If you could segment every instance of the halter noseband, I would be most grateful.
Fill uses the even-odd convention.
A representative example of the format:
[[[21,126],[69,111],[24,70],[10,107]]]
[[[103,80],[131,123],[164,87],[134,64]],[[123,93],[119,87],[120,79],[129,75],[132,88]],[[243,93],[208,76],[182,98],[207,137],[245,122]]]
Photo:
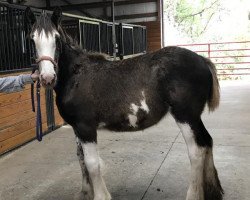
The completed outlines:
[[[52,57],[48,56],[41,56],[40,58],[36,59],[36,63],[38,64],[42,61],[46,60],[51,62],[54,66],[55,67],[59,66],[58,65],[57,63]]]

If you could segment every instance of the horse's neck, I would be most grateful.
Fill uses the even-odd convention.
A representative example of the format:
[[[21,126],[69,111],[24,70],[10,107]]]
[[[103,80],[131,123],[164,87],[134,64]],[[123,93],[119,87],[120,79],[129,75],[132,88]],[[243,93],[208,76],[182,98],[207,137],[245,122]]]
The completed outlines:
[[[58,62],[58,78],[57,85],[55,89],[56,92],[60,87],[60,90],[67,86],[67,82],[75,75],[74,69],[75,71],[75,67],[78,63],[77,62],[78,58],[76,58],[80,56],[83,58],[88,56],[83,53],[85,52],[81,52],[81,55],[77,55],[79,54],[76,49],[74,53],[74,49],[73,49],[66,44],[63,44],[62,51],[60,54]]]

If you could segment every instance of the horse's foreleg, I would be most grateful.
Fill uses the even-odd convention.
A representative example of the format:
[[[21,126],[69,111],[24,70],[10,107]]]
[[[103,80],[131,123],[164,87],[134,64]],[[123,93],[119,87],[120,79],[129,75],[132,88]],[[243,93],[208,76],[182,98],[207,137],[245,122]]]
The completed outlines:
[[[93,185],[94,195],[94,200],[109,200],[112,198],[111,197],[106,187],[106,185],[102,177],[101,170],[101,165],[99,155],[97,149],[97,145],[95,142],[87,143],[82,142],[82,144],[84,155],[84,159],[90,178]]]
[[[211,137],[205,128],[201,120],[189,124],[181,123],[177,123],[180,128],[183,136],[187,145],[188,153],[190,159],[191,167],[191,179],[189,188],[187,194],[186,200],[221,200],[222,198],[223,191],[221,187],[220,182],[218,178],[217,172],[214,165],[212,153],[212,139]]]
[[[84,200],[93,200],[94,196],[93,192],[93,188],[89,174],[85,164],[83,151],[81,143],[77,137],[76,138],[77,150],[77,154],[79,161],[82,173],[82,195]]]

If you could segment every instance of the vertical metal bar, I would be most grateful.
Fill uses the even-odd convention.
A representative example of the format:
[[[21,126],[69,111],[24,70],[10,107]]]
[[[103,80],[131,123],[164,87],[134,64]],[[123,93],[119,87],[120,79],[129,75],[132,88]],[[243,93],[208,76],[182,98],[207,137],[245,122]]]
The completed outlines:
[[[3,56],[4,52],[4,47],[5,47],[3,43],[4,42],[2,34],[3,32],[3,28],[2,23],[3,25],[2,18],[2,6],[0,6],[0,71],[4,70],[3,58],[4,54]]]
[[[21,64],[22,55],[21,42],[20,33],[21,35],[20,26],[20,10],[16,10],[16,17],[15,15],[16,21],[16,27],[15,31],[17,44],[16,43],[17,47],[17,67],[19,68],[24,67]]]
[[[78,24],[79,36],[79,45],[82,49],[82,33],[81,24],[80,20],[78,20]]]
[[[132,54],[135,54],[135,50],[134,37],[134,28],[132,26]]]
[[[17,69],[18,68],[17,65],[18,65],[17,58],[18,54],[17,51],[17,47],[18,45],[16,44],[17,40],[16,36],[18,36],[15,33],[16,25],[17,27],[16,18],[16,9],[12,9],[11,12],[11,25],[10,27],[12,35],[12,47],[13,63],[13,69]]]
[[[5,32],[4,35],[4,39],[6,42],[6,55],[5,59],[6,69],[9,70],[10,70],[10,66],[9,59],[10,61],[9,48],[8,33],[8,25],[7,16],[8,8],[6,7],[5,6],[3,10],[4,12],[4,24],[6,24],[6,27],[4,27]]]
[[[11,66],[11,70],[15,69],[15,64],[13,50],[14,45],[12,27],[13,22],[13,18],[12,14],[13,10],[14,9],[10,8],[8,10],[8,23],[9,21],[8,31],[9,35],[8,36],[9,44],[10,52],[9,50],[11,61],[10,59]]]
[[[114,0],[112,0],[111,7],[111,13],[113,25],[112,28],[112,34],[113,50],[113,55],[115,61],[116,59],[116,39],[115,24],[115,4]]]
[[[161,30],[161,48],[163,48],[165,44],[164,29],[164,13],[163,8],[164,10],[163,0],[158,0],[158,5],[159,3],[158,10],[159,8],[158,13],[159,18],[160,16]]]
[[[119,24],[120,34],[119,49],[119,54],[120,60],[122,60],[124,55],[124,43],[123,28],[123,24],[121,23]]]
[[[210,58],[210,54],[211,50],[210,48],[210,44],[208,44],[208,58]]]
[[[23,43],[22,36],[22,16],[21,18],[22,14],[22,12],[20,9],[18,12],[18,20],[17,18],[18,24],[18,28],[17,30],[18,34],[19,50],[19,56],[20,60],[19,58],[20,61],[19,66],[21,67],[25,67],[23,63],[24,63],[23,60],[23,56],[22,41]]]
[[[98,32],[99,44],[98,42],[99,48],[99,52],[101,52],[101,36],[100,31],[101,33],[100,27],[101,29],[101,25],[99,22],[98,28]]]
[[[1,58],[4,70],[7,70],[6,61],[7,54],[6,49],[7,44],[6,46],[5,34],[5,30],[4,23],[5,25],[4,16],[4,7],[1,7],[1,19],[2,23],[1,21],[2,26],[1,31],[2,29],[1,34],[2,32],[1,36],[3,44],[2,49],[3,57]]]
[[[105,23],[106,27],[106,35],[107,49],[107,54],[110,55],[109,48],[109,37],[108,26],[109,28],[108,24]]]
[[[28,31],[28,27],[26,28],[24,27],[26,27],[24,23],[25,23],[24,18],[24,13],[22,10],[22,17],[21,24],[22,30],[21,28],[22,32],[22,42],[23,54],[22,58],[23,56],[23,63],[22,63],[24,67],[28,62],[28,41],[26,37]]]

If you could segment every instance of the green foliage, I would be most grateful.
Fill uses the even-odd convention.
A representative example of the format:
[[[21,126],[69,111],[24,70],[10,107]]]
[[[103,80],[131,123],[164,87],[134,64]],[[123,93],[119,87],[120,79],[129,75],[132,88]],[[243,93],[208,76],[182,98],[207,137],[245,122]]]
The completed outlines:
[[[219,0],[192,0],[194,1],[188,0],[165,0],[165,10],[167,15],[174,15],[173,20],[175,25],[180,31],[184,33],[189,37],[193,39],[199,38],[206,30],[213,16],[218,12],[219,12],[220,6]],[[167,17],[171,19],[171,16]]]

